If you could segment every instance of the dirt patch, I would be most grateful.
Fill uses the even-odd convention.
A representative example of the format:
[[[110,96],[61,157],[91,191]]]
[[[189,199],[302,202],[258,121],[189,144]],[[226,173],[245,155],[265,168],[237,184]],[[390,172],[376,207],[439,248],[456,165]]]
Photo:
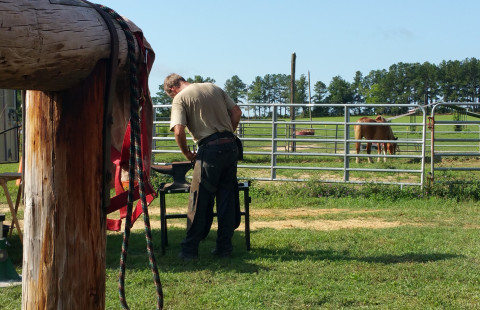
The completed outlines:
[[[283,229],[291,229],[296,228],[318,230],[331,230],[361,228],[370,228],[374,229],[383,228],[396,227],[403,224],[399,222],[388,222],[379,218],[356,218],[340,220],[323,220],[325,219],[310,220],[303,217],[314,217],[329,214],[353,214],[357,215],[388,210],[355,210],[334,208],[330,209],[318,209],[296,208],[294,209],[268,209],[252,210],[250,214],[251,218],[250,226],[252,230],[264,228]],[[267,221],[261,220],[269,218],[285,218],[287,219],[274,221]],[[238,228],[242,231],[245,226]],[[302,216],[304,219],[297,219]]]
[[[463,228],[468,229],[480,229],[480,225],[470,224],[468,224],[463,226],[465,227]]]
[[[381,219],[369,219],[355,218],[357,219],[337,220],[315,220],[311,221],[305,220],[266,221],[256,221],[251,223],[251,229],[253,230],[262,228],[285,229],[292,229],[296,228],[316,230],[323,230],[323,231],[344,229],[365,228],[376,229],[397,227],[405,224],[398,222],[388,222]]]
[[[350,214],[355,215],[376,212],[384,212],[389,210],[355,210],[334,208],[332,209],[320,209],[297,208],[293,209],[250,209],[250,229],[253,230],[265,228],[280,229],[291,229],[298,228],[302,229],[321,230],[325,231],[343,229],[367,228],[374,229],[396,227],[407,224],[397,221],[386,221],[380,218],[367,218],[357,217],[349,219],[337,220],[327,220],[321,219],[315,220],[305,219],[305,217],[313,217],[328,214]],[[168,227],[186,228],[186,219],[172,219],[168,221]],[[133,225],[133,230],[144,230],[144,225],[142,215]],[[168,214],[180,214],[185,213],[185,207],[177,208],[168,208]],[[150,224],[152,229],[160,229],[160,221],[157,219],[151,219]],[[0,205],[0,213],[9,214],[9,209],[7,205]],[[154,207],[149,210],[150,215],[159,215],[159,207]],[[245,229],[243,218],[239,230],[243,231]],[[23,219],[19,219],[20,224],[23,230]],[[115,218],[119,216],[114,214],[108,217]],[[285,218],[281,220],[269,220],[276,218]],[[8,219],[5,224],[11,223]],[[304,219],[297,219],[300,217]]]
[[[380,210],[355,210],[334,208],[330,209],[318,209],[298,208],[293,209],[268,209],[250,210],[251,217],[297,217],[314,216],[318,216],[328,214],[348,213],[351,214],[366,213],[377,212]]]
[[[317,220],[302,219],[298,219],[299,217],[318,216],[329,214],[337,214],[341,213],[354,215],[376,212],[383,212],[388,210],[360,210],[340,209],[336,208],[332,209],[318,209],[297,208],[293,209],[250,209],[250,229],[253,230],[265,228],[280,229],[293,229],[295,228],[317,230],[334,230],[343,229],[366,228],[374,229],[398,227],[407,224],[396,221],[386,221],[380,218],[358,218],[339,220],[325,220],[321,219]],[[168,220],[168,227],[185,228],[186,224],[186,219]],[[185,208],[168,208],[168,214],[181,213],[185,213]],[[134,224],[133,229],[143,229],[143,221],[139,220]],[[160,228],[159,220],[151,222],[151,228]],[[238,230],[244,231],[245,227],[243,220]],[[283,220],[263,220],[273,218],[287,218]]]

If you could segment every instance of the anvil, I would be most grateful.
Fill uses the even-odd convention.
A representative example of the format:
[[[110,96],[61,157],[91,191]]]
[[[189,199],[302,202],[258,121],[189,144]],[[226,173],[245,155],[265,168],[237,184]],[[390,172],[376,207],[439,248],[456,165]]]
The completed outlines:
[[[186,174],[189,170],[193,168],[192,162],[188,161],[183,161],[181,162],[173,162],[169,164],[163,165],[151,165],[151,169],[157,172],[170,175],[173,177],[173,183],[166,184],[163,188],[165,189],[169,189],[186,188],[190,186],[190,183],[186,181]]]

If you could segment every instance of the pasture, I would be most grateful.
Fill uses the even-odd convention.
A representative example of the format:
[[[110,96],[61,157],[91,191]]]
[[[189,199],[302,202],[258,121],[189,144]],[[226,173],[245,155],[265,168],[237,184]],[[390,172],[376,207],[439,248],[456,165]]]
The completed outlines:
[[[343,181],[345,144],[329,140],[342,137],[345,128],[331,123],[340,122],[343,118],[313,119],[326,124],[314,124],[315,136],[302,136],[293,153],[291,140],[278,141],[278,149],[285,152],[276,155],[277,178],[310,180],[303,182],[265,182],[254,179],[251,189],[251,251],[246,251],[242,229],[236,231],[234,238],[235,251],[232,258],[217,260],[209,254],[215,243],[216,225],[200,249],[200,259],[188,262],[179,261],[177,257],[185,231],[185,220],[169,220],[169,244],[165,256],[160,253],[159,204],[158,197],[149,208],[153,231],[153,240],[165,298],[165,309],[480,309],[480,246],[480,185],[477,171],[446,170],[436,174],[436,182],[425,187],[373,184],[377,180],[389,180],[395,182],[417,182],[420,175],[396,171],[418,169],[421,159],[400,156],[370,163],[363,157],[359,163],[355,162],[354,142],[350,144],[352,156],[347,164],[364,171],[350,171],[351,180],[364,180],[365,184],[336,183],[324,181]],[[155,304],[153,283],[149,267],[141,217],[134,226],[127,261],[126,286],[127,301],[131,309],[153,309]],[[248,153],[239,170],[239,177],[249,179],[268,178],[270,174],[272,127],[268,124],[245,123],[245,148]],[[106,309],[120,309],[117,286],[122,234],[110,231],[107,236],[107,254]],[[465,142],[456,142],[455,150],[470,152],[472,147],[468,140],[478,138],[479,130],[468,126],[458,133],[452,127],[437,134],[440,138],[465,137]],[[435,160],[436,167],[480,167],[479,156],[438,156]],[[22,289],[18,286],[0,288],[0,309],[20,309]],[[400,141],[419,139],[419,129],[406,125],[394,125],[405,120],[392,120],[392,130]],[[7,250],[17,270],[21,274],[22,252],[19,237],[14,233]],[[169,212],[186,210],[187,193],[167,196]],[[177,153],[156,153],[156,161],[167,162],[185,160]],[[400,155],[419,154],[415,144],[403,143],[400,147]],[[177,150],[170,140],[156,140],[157,148]],[[9,224],[11,220],[4,195],[0,192],[0,204]],[[0,165],[1,172],[17,171],[18,164]],[[151,178],[154,184],[171,181],[168,177],[155,175]],[[425,171],[429,171],[430,150],[426,151]],[[9,190],[14,197],[17,190],[14,182],[9,182]],[[446,142],[440,144],[445,152],[452,152]],[[297,130],[310,130],[310,125],[298,126]],[[451,115],[441,115],[439,119],[451,120]],[[18,217],[23,220],[23,207]],[[315,143],[307,140],[320,138]]]
[[[428,182],[433,167],[446,170],[435,173],[435,182],[458,180],[474,180],[480,177],[479,171],[463,171],[459,168],[479,167],[477,164],[480,157],[479,124],[469,124],[458,128],[453,124],[437,126],[434,139],[453,140],[457,141],[435,141],[434,153],[432,157],[432,135],[427,123],[423,134],[422,129],[423,115],[415,115],[395,118],[389,123],[394,135],[398,138],[396,155],[388,155],[378,162],[376,149],[372,151],[372,158],[366,156],[366,150],[361,150],[358,164],[356,158],[354,124],[362,116],[352,116],[347,130],[344,117],[323,117],[313,118],[311,122],[306,118],[298,118],[293,126],[288,118],[281,118],[276,121],[274,129],[270,119],[252,120],[241,120],[241,134],[244,144],[245,158],[239,165],[239,177],[246,179],[299,181],[304,180],[313,180],[329,183],[368,183],[372,182],[422,186]],[[172,134],[167,132],[165,121],[160,121],[155,124],[156,132],[154,156],[156,162],[168,162],[184,160],[175,143]],[[436,115],[436,121],[453,121],[454,114]],[[310,131],[313,135],[297,135],[294,140],[289,134],[293,128],[298,132]],[[464,121],[478,121],[477,118],[467,116]],[[372,159],[372,163],[368,163],[366,159]],[[383,115],[388,119],[393,116]],[[275,140],[272,132],[276,132]],[[451,154],[444,157],[445,152]],[[362,142],[363,148],[367,144]],[[460,154],[470,154],[466,156]]]
[[[235,255],[229,259],[213,259],[209,250],[214,247],[215,229],[200,247],[200,259],[188,262],[179,261],[177,257],[180,242],[184,236],[184,220],[169,220],[169,246],[164,257],[159,252],[159,202],[155,199],[150,208],[154,242],[165,299],[165,309],[478,309],[480,305],[480,250],[478,243],[480,236],[480,204],[478,199],[479,183],[458,187],[439,188],[427,196],[415,186],[399,190],[397,186],[373,185],[343,186],[313,182],[276,184],[269,182],[254,182],[251,192],[252,250],[246,252],[243,231],[236,231],[234,238]],[[154,288],[140,219],[131,237],[129,254],[127,260],[126,288],[127,300],[132,309],[154,309]],[[122,233],[109,232],[107,238],[107,259],[106,309],[120,309],[117,286]],[[5,309],[20,309],[21,286],[0,288],[0,306]],[[20,241],[15,234],[10,240],[9,254],[20,274],[22,257]],[[187,196],[180,194],[168,198],[168,209],[185,210]],[[14,165],[2,165],[4,171],[17,171]],[[15,185],[10,189],[15,195]],[[4,204],[4,196],[0,200]]]

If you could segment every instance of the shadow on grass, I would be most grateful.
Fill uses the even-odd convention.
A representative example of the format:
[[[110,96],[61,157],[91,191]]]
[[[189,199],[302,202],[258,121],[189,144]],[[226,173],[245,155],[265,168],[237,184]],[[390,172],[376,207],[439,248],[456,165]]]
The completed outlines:
[[[296,251],[286,248],[276,249],[274,250],[266,248],[258,248],[253,252],[258,256],[270,259],[282,261],[299,261],[307,259],[314,260],[343,261],[358,261],[370,263],[395,264],[402,263],[424,263],[459,258],[466,257],[463,255],[450,254],[442,253],[408,253],[397,255],[388,254],[376,256],[354,256],[347,253],[323,250],[309,251]]]
[[[234,252],[231,258],[218,258],[209,253],[215,246],[216,230],[212,230],[207,238],[200,243],[199,250],[199,258],[189,261],[184,261],[178,258],[178,254],[180,251],[180,244],[185,236],[185,229],[168,228],[168,244],[165,255],[161,255],[160,230],[152,230],[152,235],[155,256],[160,273],[165,272],[179,272],[199,270],[210,270],[214,271],[223,270],[233,270],[240,273],[257,273],[260,269],[265,270],[266,268],[246,261],[254,257],[251,253],[246,250],[245,236],[243,232],[235,232],[233,239]],[[144,231],[133,231],[130,236],[129,246],[126,267],[130,269],[142,270],[148,268],[148,256]],[[106,267],[113,270],[119,269],[121,250],[123,239],[123,233],[109,234],[107,237],[107,246]]]
[[[199,245],[199,258],[194,260],[185,262],[179,259],[177,255],[180,250],[180,244],[185,235],[185,229],[169,228],[168,233],[169,245],[166,249],[166,254],[161,256],[160,243],[160,231],[155,229],[152,233],[154,238],[155,254],[158,266],[160,272],[180,272],[200,270],[210,270],[214,271],[225,270],[231,270],[242,273],[257,273],[261,270],[269,270],[262,264],[254,264],[255,260],[270,260],[279,262],[286,261],[301,261],[305,260],[326,261],[358,261],[370,263],[391,264],[432,262],[465,257],[461,255],[442,253],[406,253],[398,255],[388,254],[380,254],[376,256],[354,256],[347,251],[343,252],[324,250],[293,250],[288,247],[278,248],[252,247],[251,251],[247,251],[243,232],[236,232],[233,239],[234,251],[232,258],[219,259],[211,255],[210,251],[215,245],[216,230],[212,230],[207,238]],[[148,268],[148,255],[146,249],[146,243],[143,231],[136,231],[131,234],[130,245],[127,261],[127,269],[143,269]],[[118,269],[123,234],[108,235],[107,248],[107,269]]]
[[[251,251],[246,250],[244,232],[235,232],[233,239],[234,251],[232,258],[218,259],[209,253],[215,246],[216,230],[212,230],[207,238],[200,243],[198,259],[186,262],[179,259],[180,244],[185,235],[185,229],[169,228],[168,233],[168,239],[169,245],[166,249],[166,255],[161,255],[160,230],[152,230],[155,257],[160,272],[179,272],[195,270],[231,270],[242,273],[256,273],[260,270],[267,270],[267,267],[258,265],[251,261],[265,259],[277,261],[302,261],[307,259],[311,260],[342,261],[360,261],[370,263],[392,264],[411,263],[424,263],[466,257],[461,255],[442,253],[417,253],[411,252],[398,255],[388,254],[381,254],[377,256],[358,256],[352,255],[346,251],[342,252],[329,250],[294,250],[289,247],[275,248],[257,247],[253,245]],[[148,270],[149,259],[146,247],[146,241],[143,229],[131,232],[127,260],[127,269]],[[119,265],[123,238],[123,234],[119,232],[107,234],[106,268],[112,270],[119,270]],[[22,245],[17,235],[7,238],[9,245],[7,249],[8,255],[15,267],[21,269],[22,259]]]
[[[244,262],[248,257],[252,257],[246,249],[244,233],[240,232],[236,232],[233,237],[234,249],[234,254],[232,258],[219,259],[213,256],[210,252],[215,246],[216,230],[212,230],[207,238],[201,242],[199,249],[199,259],[193,261],[185,262],[178,258],[178,253],[180,250],[180,244],[185,236],[185,229],[169,228],[168,233],[169,245],[166,249],[166,255],[161,255],[160,230],[152,230],[152,236],[156,261],[160,272],[176,272],[192,270],[234,270],[241,273],[253,273],[258,272],[260,268],[257,265]],[[149,259],[147,251],[145,235],[143,230],[131,231],[126,266],[127,270],[144,270],[149,268]],[[123,233],[120,232],[116,233],[107,234],[106,265],[107,270],[118,270],[119,268],[123,237]],[[22,245],[18,236],[14,234],[12,237],[7,238],[8,245],[6,249],[12,262],[17,269],[21,274],[22,258]]]

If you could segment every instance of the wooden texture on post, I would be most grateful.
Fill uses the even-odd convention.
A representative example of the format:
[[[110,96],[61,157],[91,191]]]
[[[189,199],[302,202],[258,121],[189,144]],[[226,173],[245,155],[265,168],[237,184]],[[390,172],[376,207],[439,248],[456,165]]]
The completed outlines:
[[[68,89],[87,77],[91,72],[99,60],[108,58],[110,54],[110,39],[108,29],[100,15],[89,5],[79,0],[35,0],[0,0],[0,87],[7,89],[30,89],[46,91],[56,91]],[[119,70],[124,71],[127,57],[127,43],[124,35],[119,25],[114,23],[119,35]]]
[[[25,200],[22,283],[22,309],[105,309],[105,267],[106,221],[102,204],[103,148],[103,128],[106,61],[110,56],[112,42],[106,23],[94,8],[80,0],[0,0],[0,88],[36,90],[27,92],[27,103],[24,113],[24,172]],[[113,108],[112,146],[119,150],[123,142],[123,137],[128,121],[130,91],[127,61],[128,50],[125,35],[118,24],[114,22],[119,40],[119,47],[116,95]],[[126,20],[131,32],[142,32],[131,21]],[[143,43],[148,50],[152,63],[154,53],[145,39]],[[140,55],[139,45],[135,43],[137,59]]]
[[[25,214],[22,297],[22,309],[105,309],[105,256],[106,238],[105,217],[102,211],[102,144],[103,106],[105,79],[105,64],[102,60],[87,79],[67,91],[57,92],[27,91],[25,142]]]

